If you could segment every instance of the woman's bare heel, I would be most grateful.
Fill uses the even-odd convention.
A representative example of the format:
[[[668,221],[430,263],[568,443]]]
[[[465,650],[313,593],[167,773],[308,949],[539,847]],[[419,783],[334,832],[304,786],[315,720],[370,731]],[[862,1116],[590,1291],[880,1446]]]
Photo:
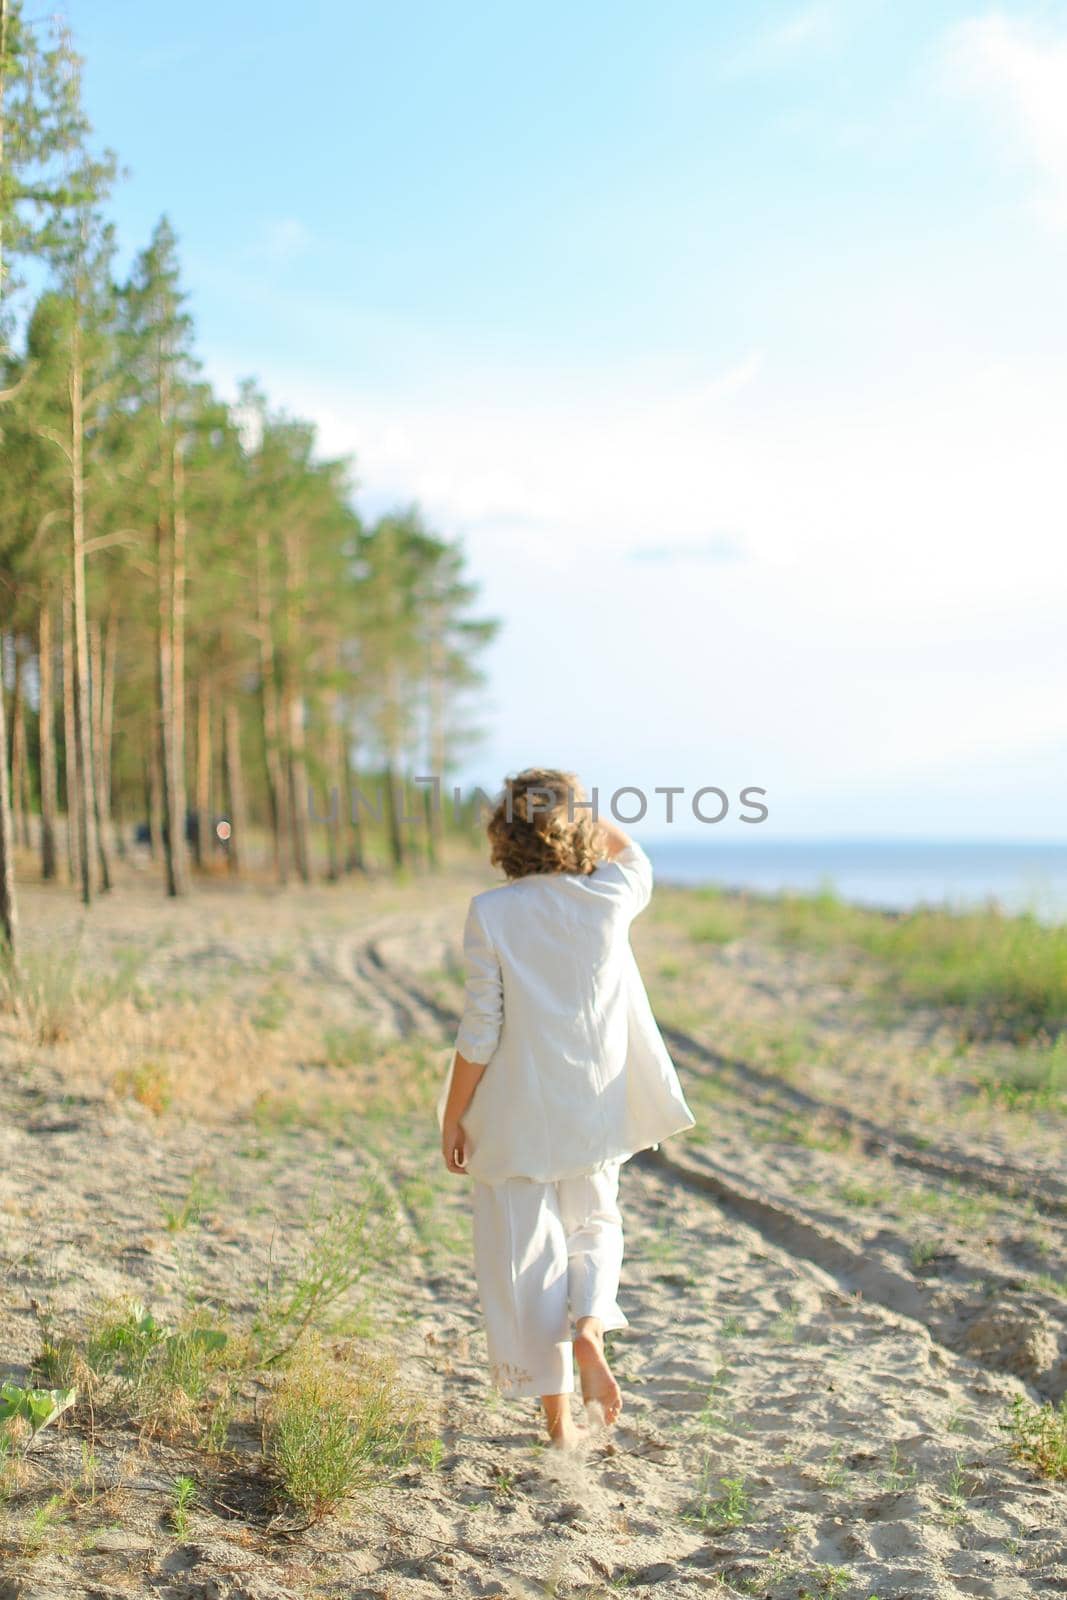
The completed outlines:
[[[573,1448],[583,1436],[583,1431],[575,1422],[572,1415],[570,1401],[570,1394],[542,1395],[541,1400],[548,1433],[553,1447],[563,1450]]]
[[[615,1422],[622,1408],[622,1398],[619,1386],[609,1367],[604,1350],[603,1324],[599,1318],[585,1317],[578,1320],[576,1337],[574,1341],[574,1355],[579,1367],[582,1395],[587,1409],[608,1427]]]

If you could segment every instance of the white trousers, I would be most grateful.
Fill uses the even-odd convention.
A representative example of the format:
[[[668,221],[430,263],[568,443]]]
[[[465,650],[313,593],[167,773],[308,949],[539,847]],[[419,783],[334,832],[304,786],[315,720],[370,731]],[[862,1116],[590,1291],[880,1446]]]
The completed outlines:
[[[615,1161],[592,1174],[545,1183],[514,1177],[492,1185],[473,1181],[473,1228],[476,1281],[486,1329],[491,1382],[503,1394],[514,1398],[574,1392],[573,1324],[586,1315],[602,1319],[605,1330],[629,1326],[616,1301],[624,1249],[622,1222],[617,1200],[621,1162]]]

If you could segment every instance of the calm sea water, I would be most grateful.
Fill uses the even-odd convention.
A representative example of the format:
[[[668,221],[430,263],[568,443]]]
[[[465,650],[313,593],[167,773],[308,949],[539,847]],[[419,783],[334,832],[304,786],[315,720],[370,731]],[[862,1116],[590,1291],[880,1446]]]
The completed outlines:
[[[809,893],[830,887],[845,901],[900,910],[922,904],[961,908],[994,902],[1009,912],[1032,908],[1044,921],[1067,920],[1067,844],[852,840],[783,841],[768,838],[743,841],[664,838],[643,841],[661,883],[712,885],[771,893],[786,891]]]

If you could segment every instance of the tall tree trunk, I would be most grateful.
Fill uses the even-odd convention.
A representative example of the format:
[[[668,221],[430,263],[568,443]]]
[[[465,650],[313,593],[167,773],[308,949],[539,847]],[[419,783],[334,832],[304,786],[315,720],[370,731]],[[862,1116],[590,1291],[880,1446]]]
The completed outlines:
[[[344,780],[341,795],[341,800],[350,829],[348,850],[345,865],[347,872],[366,870],[363,827],[361,809],[358,803],[359,775],[352,763],[350,745],[350,731],[346,726],[344,730],[343,762]]]
[[[21,800],[22,824],[21,841],[27,852],[33,848],[32,827],[32,819],[34,807],[32,775],[33,771],[26,726],[27,718],[25,691],[22,697],[20,720],[20,737],[23,755],[21,770],[21,783],[22,787]]]
[[[405,863],[405,849],[402,822],[402,815],[404,808],[404,799],[392,757],[385,766],[386,806],[386,816],[391,857],[395,869],[401,869]]]
[[[273,622],[269,583],[269,552],[266,532],[261,529],[257,535],[257,629],[259,637],[261,706],[265,757],[271,812],[276,873],[281,884],[288,882],[290,837],[288,790],[282,761],[273,633]]]
[[[46,589],[41,605],[38,621],[39,700],[40,789],[41,793],[41,852],[42,878],[47,881],[57,877],[56,823],[57,803],[57,773],[55,731],[53,636],[52,596]]]
[[[284,693],[286,721],[288,729],[290,792],[290,804],[294,857],[297,872],[303,882],[310,883],[309,830],[309,816],[305,729],[303,699],[290,682]]]
[[[148,780],[151,853],[154,860],[166,855],[164,842],[165,822],[164,784],[161,751],[161,739],[157,719],[154,719],[148,762]]]
[[[161,838],[167,895],[176,898],[182,891],[178,858],[184,849],[184,819],[179,818],[174,780],[173,672],[171,638],[171,601],[168,575],[169,561],[166,546],[166,532],[161,529],[157,537],[157,556],[160,566],[158,586],[157,643],[157,689],[159,760],[162,820]]]
[[[283,656],[283,698],[284,724],[287,736],[291,818],[294,859],[298,874],[305,883],[311,881],[308,832],[309,814],[306,750],[305,701],[301,667],[303,559],[298,535],[290,529],[285,540],[285,648]]]
[[[7,747],[6,713],[3,693],[0,685],[0,927],[9,957],[14,958],[17,952],[18,914],[14,870],[14,842],[12,829]]]
[[[344,779],[342,733],[340,722],[340,695],[335,687],[329,690],[326,697],[326,716],[325,757],[328,780],[327,819],[328,875],[330,881],[338,881],[343,874],[344,794]]]
[[[81,856],[78,823],[78,797],[79,789],[77,756],[75,659],[72,586],[68,577],[63,583],[63,636],[62,640],[64,739],[64,798],[65,802],[68,869],[71,883],[77,883],[81,876]]]
[[[172,781],[175,805],[180,822],[180,840],[175,858],[178,892],[185,893],[188,889],[188,859],[185,837],[186,810],[185,739],[185,639],[187,523],[186,519],[183,445],[179,430],[175,427],[171,442],[172,520],[173,541],[171,575],[171,668],[173,677],[171,695],[173,725],[171,757],[173,766]]]
[[[420,834],[425,818],[420,814],[421,808],[419,789],[405,776],[401,784],[401,823],[405,831],[408,863],[418,870],[424,865]],[[412,804],[412,810],[408,810],[408,804]]]
[[[437,870],[440,864],[441,854],[441,802],[440,783],[435,787],[431,785],[424,786],[422,795],[424,818],[426,833],[426,861],[431,870]]]
[[[6,646],[9,637],[13,659],[13,686],[10,717],[11,725],[11,788],[13,836],[24,848],[27,844],[27,822],[25,792],[26,743],[23,704],[23,655],[17,634],[4,637],[0,658],[6,655]]]
[[[104,668],[101,673],[101,793],[104,797],[104,810],[110,829],[114,832],[110,778],[112,774],[112,747],[115,741],[115,667],[118,657],[118,607],[113,600],[107,608],[107,631],[104,635]]]
[[[396,768],[397,752],[400,746],[400,694],[398,666],[394,652],[390,647],[384,669],[384,686],[383,741],[386,752],[385,776],[386,792],[386,815],[389,845],[394,868],[399,869],[405,865],[405,848],[403,815],[405,810],[405,797],[402,790],[399,794]]]
[[[151,747],[142,751],[141,767],[142,787],[142,797],[144,813],[148,821],[148,845],[150,857],[155,860],[156,850],[152,821],[153,805],[152,762]]]
[[[76,311],[72,337],[73,343],[70,377],[72,557],[72,596],[74,627],[75,711],[78,782],[78,826],[82,900],[87,905],[91,903],[95,890],[93,864],[97,855],[91,723],[88,628],[87,623],[85,561],[84,430],[80,329]]]
[[[436,779],[436,784],[427,787],[425,794],[427,832],[427,859],[431,868],[437,868],[440,863],[443,842],[444,772],[446,753],[445,714],[445,647],[441,609],[435,605],[430,621],[429,670],[429,741],[430,775]]]
[[[0,928],[11,958],[15,957],[17,945],[17,904],[14,871],[6,723],[2,683],[0,683]],[[8,0],[0,0],[0,175],[4,174],[4,144],[5,122],[4,94],[6,73],[8,16]],[[3,276],[3,214],[0,208],[0,312],[2,312]]]
[[[103,767],[103,667],[100,623],[94,621],[89,624],[91,734],[94,754],[93,771],[94,775],[93,800],[101,888],[106,891],[112,886],[112,873],[108,840],[108,827],[109,821]]]
[[[129,855],[127,831],[123,791],[120,788],[110,801],[110,814],[115,853],[119,860],[126,861]]]
[[[113,599],[109,604],[106,631],[103,643],[100,722],[101,732],[99,765],[102,801],[109,839],[119,855],[125,857],[122,828],[112,808],[112,756],[114,737],[114,706],[118,648],[118,607]]]
[[[195,857],[197,868],[202,871],[209,865],[213,840],[211,809],[212,731],[210,682],[206,674],[201,674],[197,681],[196,808],[196,832]]]
[[[231,832],[228,849],[228,860],[231,873],[237,875],[246,859],[247,839],[247,815],[244,790],[240,734],[240,709],[236,695],[230,695],[226,702],[224,717],[224,737],[226,784]]]

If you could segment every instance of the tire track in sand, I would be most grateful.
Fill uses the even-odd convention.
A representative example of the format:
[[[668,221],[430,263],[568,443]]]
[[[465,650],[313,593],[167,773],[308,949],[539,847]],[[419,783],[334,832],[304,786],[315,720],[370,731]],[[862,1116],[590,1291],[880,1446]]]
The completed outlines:
[[[987,1370],[1024,1378],[1043,1398],[1058,1399],[1067,1388],[1067,1332],[1063,1325],[1063,1306],[1051,1296],[1035,1291],[1027,1296],[1017,1321],[1005,1313],[1003,1330],[983,1341],[981,1319],[990,1302],[989,1289],[1013,1294],[1018,1280],[983,1267],[980,1295],[938,1306],[933,1291],[941,1286],[920,1282],[895,1267],[885,1251],[875,1257],[791,1201],[747,1180],[743,1174],[719,1167],[707,1153],[688,1145],[684,1155],[659,1150],[641,1153],[634,1162],[658,1168],[695,1195],[713,1198],[721,1208],[756,1229],[769,1243],[822,1276],[823,1283],[849,1296],[861,1295],[866,1303],[921,1326],[937,1343]],[[361,969],[377,974],[393,1005],[413,1023],[443,1032],[458,1025],[458,1012],[426,993],[417,980],[386,959],[378,936],[361,950]],[[701,1054],[720,1060],[678,1029],[662,1029],[683,1070],[693,1071],[692,1058]],[[986,1163],[933,1159],[926,1171],[957,1180],[962,1165],[978,1183]],[[832,1113],[840,1109],[783,1085],[792,1102]],[[897,1144],[885,1129],[878,1132],[888,1147]],[[771,1078],[753,1068],[753,1076]]]

